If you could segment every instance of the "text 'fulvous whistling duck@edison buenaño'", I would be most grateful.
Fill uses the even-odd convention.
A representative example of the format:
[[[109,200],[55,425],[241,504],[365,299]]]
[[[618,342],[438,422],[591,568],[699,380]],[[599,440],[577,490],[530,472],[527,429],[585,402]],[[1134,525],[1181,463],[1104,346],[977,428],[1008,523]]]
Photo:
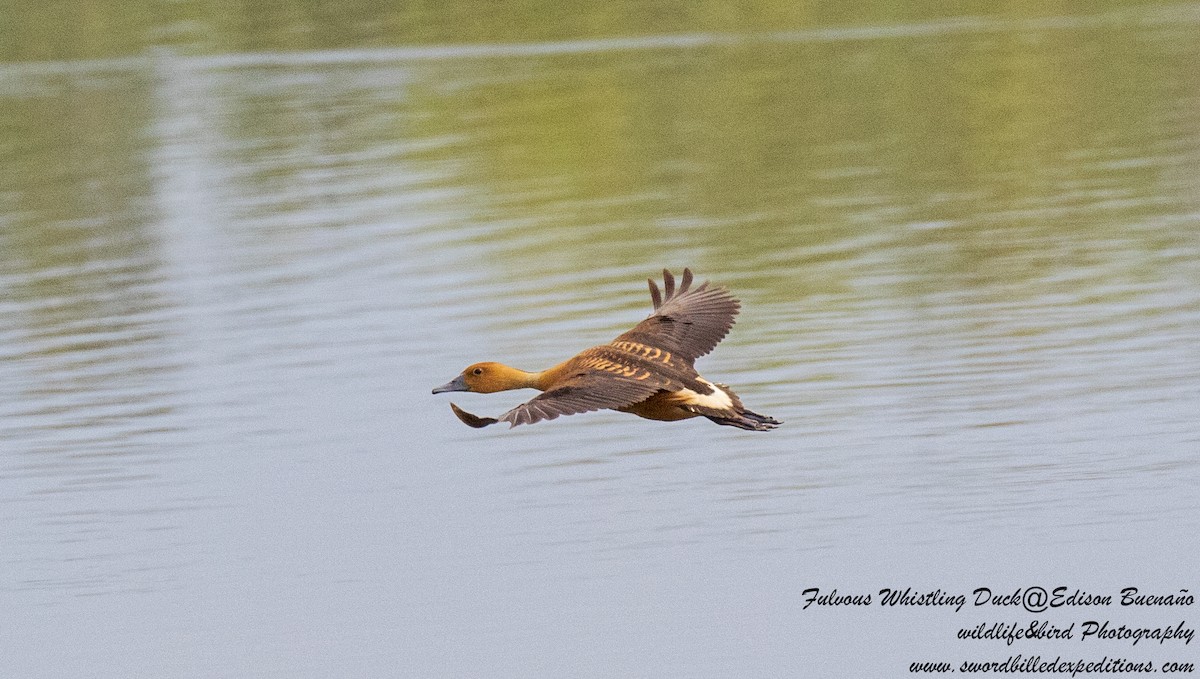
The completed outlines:
[[[770,430],[782,422],[746,409],[737,395],[726,385],[710,382],[696,372],[693,361],[711,351],[731,329],[741,304],[725,289],[704,283],[692,289],[693,272],[685,268],[678,290],[671,272],[664,270],[664,289],[662,294],[653,279],[648,281],[655,313],[608,344],[590,348],[559,364],[541,372],[528,372],[491,361],[468,366],[456,379],[433,390],[433,394],[455,391],[487,393],[531,387],[543,393],[496,418],[475,416],[450,403],[453,411],[462,422],[477,429],[502,421],[514,426],[595,410],[612,409],[654,420],[673,421],[703,416],[718,424],[756,431]]]

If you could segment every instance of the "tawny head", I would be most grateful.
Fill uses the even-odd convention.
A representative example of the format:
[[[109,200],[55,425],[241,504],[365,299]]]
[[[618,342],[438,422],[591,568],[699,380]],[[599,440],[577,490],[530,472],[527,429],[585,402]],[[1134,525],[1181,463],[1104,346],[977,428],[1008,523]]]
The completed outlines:
[[[492,393],[505,390],[522,388],[528,386],[528,373],[496,362],[480,362],[467,367],[460,375],[450,382],[432,390],[434,394],[453,391],[464,391],[482,393]]]

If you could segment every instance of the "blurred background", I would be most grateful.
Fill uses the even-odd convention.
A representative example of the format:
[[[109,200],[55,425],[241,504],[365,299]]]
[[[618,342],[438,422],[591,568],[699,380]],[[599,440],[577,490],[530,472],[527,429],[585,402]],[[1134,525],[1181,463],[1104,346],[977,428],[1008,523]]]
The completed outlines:
[[[1200,4],[1149,2],[403,2],[3,2],[0,26],[0,674],[13,677],[322,677],[889,676],[920,660],[1002,659],[1012,652],[1055,656],[1053,642],[1019,648],[956,641],[956,629],[993,621],[994,612],[802,610],[804,588],[858,592],[1072,585],[1094,592],[1196,590],[1200,468]],[[479,359],[541,370],[625,330],[651,311],[644,279],[687,267],[736,293],[745,306],[733,333],[697,367],[785,425],[769,434],[595,412],[508,431],[466,429],[431,390]],[[456,396],[470,412],[497,416],[533,393]],[[1180,649],[1112,644],[1082,650],[1161,662]],[[1153,611],[1117,612],[1121,622],[1174,623]]]

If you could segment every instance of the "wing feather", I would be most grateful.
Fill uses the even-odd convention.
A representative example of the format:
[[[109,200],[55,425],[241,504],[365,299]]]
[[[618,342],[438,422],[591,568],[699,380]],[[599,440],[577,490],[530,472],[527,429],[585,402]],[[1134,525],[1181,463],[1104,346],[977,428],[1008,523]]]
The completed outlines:
[[[554,419],[560,416],[627,406],[644,400],[661,389],[656,382],[626,379],[606,373],[580,372],[565,380],[559,385],[518,406],[498,417],[497,420],[508,422],[512,426]]]
[[[655,308],[654,313],[629,331],[616,338],[613,342],[630,341],[660,348],[682,358],[690,364],[697,358],[710,352],[728,334],[740,309],[740,302],[722,287],[710,287],[707,281],[695,288],[690,288],[693,278],[691,270],[685,268],[679,289],[675,289],[675,280],[668,270],[664,270],[664,295],[660,298],[656,284],[650,280],[651,295]]]

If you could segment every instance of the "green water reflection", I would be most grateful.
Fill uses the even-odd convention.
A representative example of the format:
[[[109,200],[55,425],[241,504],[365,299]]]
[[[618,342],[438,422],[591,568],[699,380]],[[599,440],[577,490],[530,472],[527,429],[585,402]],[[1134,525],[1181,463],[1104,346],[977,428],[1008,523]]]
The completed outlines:
[[[951,3],[938,0],[900,3],[818,3],[763,1],[733,4],[715,0],[696,2],[624,0],[604,3],[468,0],[449,2],[412,1],[389,5],[368,0],[337,2],[310,0],[294,2],[199,2],[177,3],[71,1],[47,5],[19,0],[8,0],[1,8],[5,21],[0,24],[0,61],[47,61],[125,56],[156,47],[172,47],[194,54],[253,51],[310,50],[419,44],[531,42],[701,32],[751,33],[842,26],[868,27],[969,17],[1027,18],[1157,8],[1156,4],[1110,0],[1081,3],[986,2],[979,0]]]
[[[1113,238],[1130,239],[1130,255],[1192,243],[1193,228],[1165,227],[1157,220],[1195,210],[1199,42],[1178,26],[1115,21],[1074,29],[954,31],[941,35],[876,40],[766,41],[527,58],[461,59],[414,64],[392,91],[336,84],[355,67],[312,67],[313,81],[258,91],[279,72],[253,69],[225,75],[198,96],[217,99],[215,130],[244,179],[267,196],[303,182],[316,170],[353,171],[353,166],[400,164],[405,172],[428,173],[462,194],[471,221],[492,226],[484,237],[510,272],[689,263],[755,272],[779,291],[792,290],[808,265],[855,257],[863,247],[897,246],[918,256],[889,261],[919,280],[1031,280],[1065,264],[1059,256],[1044,256],[1051,238],[1073,252]],[[147,68],[111,75],[12,81],[25,90],[0,99],[4,133],[6,257],[50,265],[82,223],[91,241],[123,243],[151,191],[146,158],[162,114],[152,91],[166,75]],[[294,23],[320,24],[324,6],[305,2],[284,13],[249,5],[237,25],[216,31],[235,44],[214,49],[299,49],[340,44],[326,39],[278,45]],[[621,13],[543,15],[536,4],[508,17],[515,25],[539,15],[547,26],[536,38],[634,33],[610,22]],[[140,37],[159,18],[115,6],[85,13],[80,30],[117,25]],[[734,18],[738,30],[778,29],[822,17],[764,6]],[[432,19],[432,10],[413,8],[373,20],[430,28],[482,10],[458,4]],[[683,27],[700,31],[730,18],[715,3],[687,11]],[[464,22],[462,39],[505,39],[508,22]],[[71,49],[37,41],[54,54],[15,53],[10,59],[71,57]],[[415,148],[371,158],[371,149],[394,147],[402,139]],[[903,18],[880,12],[873,20],[938,16],[932,5]],[[303,198],[263,208],[302,209]],[[651,4],[642,11],[652,17],[672,14]],[[338,15],[372,14],[364,6]]]

